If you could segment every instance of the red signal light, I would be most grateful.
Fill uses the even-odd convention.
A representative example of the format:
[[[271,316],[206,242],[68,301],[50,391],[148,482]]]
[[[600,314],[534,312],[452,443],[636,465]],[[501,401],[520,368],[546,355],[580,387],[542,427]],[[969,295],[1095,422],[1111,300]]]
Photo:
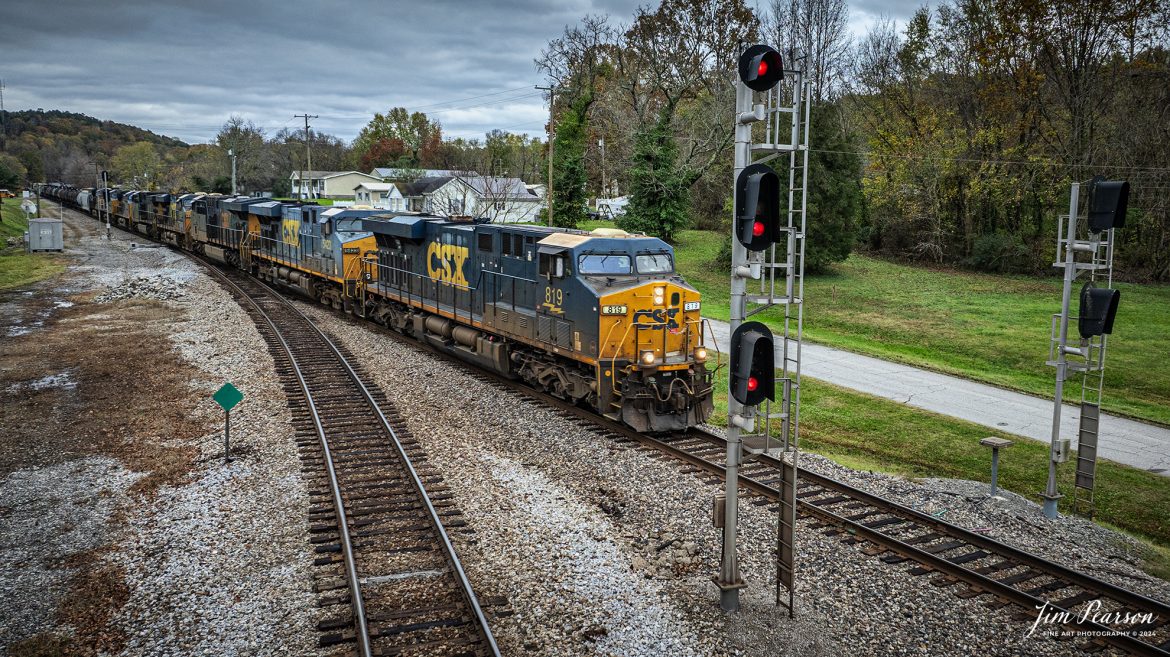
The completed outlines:
[[[766,75],[768,68],[768,63],[764,60],[762,58],[758,66],[758,76],[762,77]]]
[[[765,232],[766,227],[763,222],[755,221],[752,230],[752,234],[754,237],[758,237],[762,236]]]
[[[753,376],[748,378],[747,384],[747,388],[749,392],[754,392],[759,386],[759,382],[757,378]]]

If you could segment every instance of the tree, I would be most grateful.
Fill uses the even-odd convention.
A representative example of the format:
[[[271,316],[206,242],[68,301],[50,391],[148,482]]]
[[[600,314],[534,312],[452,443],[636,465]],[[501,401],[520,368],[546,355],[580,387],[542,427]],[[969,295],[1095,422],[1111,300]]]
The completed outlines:
[[[642,7],[613,54],[616,75],[615,92],[632,117],[633,147],[628,168],[631,199],[624,222],[627,226],[670,240],[688,223],[689,190],[717,161],[727,156],[733,138],[734,70],[741,39],[753,40],[757,33],[757,18],[742,0],[664,0],[656,10]],[[680,149],[676,140],[684,137],[686,146]]]
[[[841,119],[842,109],[837,105],[826,105],[812,109],[811,126],[810,180],[807,210],[805,268],[811,272],[823,271],[832,263],[845,261],[857,241],[857,229],[863,203],[861,180],[862,165],[857,137]]]
[[[23,187],[27,170],[21,161],[12,155],[5,153],[0,153],[0,187],[13,190]]]
[[[586,219],[586,210],[588,199],[586,192],[587,177],[585,167],[585,116],[592,101],[592,95],[587,93],[578,98],[569,109],[561,114],[556,131],[553,163],[554,175],[552,202],[554,224],[561,227],[573,228]]]
[[[431,120],[422,112],[409,113],[404,107],[394,107],[385,114],[375,114],[374,118],[362,129],[355,141],[353,148],[360,160],[377,143],[384,139],[395,139],[403,143],[409,155],[411,167],[421,165],[423,151],[433,151],[441,138],[441,127],[437,121]]]
[[[669,113],[664,111],[654,126],[637,134],[630,171],[631,195],[625,214],[617,219],[617,225],[624,230],[650,234],[669,242],[673,241],[678,231],[687,225],[688,196],[687,192],[695,177],[692,171],[678,166],[678,147],[671,130]]]
[[[814,100],[819,103],[823,100],[837,98],[841,91],[848,65],[850,42],[848,27],[848,6],[845,0],[772,0],[765,30],[773,43],[779,44],[788,59],[785,66],[803,68],[806,76],[814,85]],[[792,61],[794,53],[797,57],[803,57],[803,61]]]
[[[162,161],[154,145],[149,142],[142,141],[135,144],[121,147],[116,151],[111,161],[111,166],[115,179],[126,185],[148,189],[153,189],[157,183],[162,169]]]
[[[231,161],[229,153],[234,153],[236,160],[236,176],[238,190],[262,190],[268,188],[272,178],[271,164],[265,138],[264,131],[253,123],[233,114],[222,127],[215,139],[220,151],[212,155],[221,163],[217,175],[227,175],[230,183],[230,171]]]

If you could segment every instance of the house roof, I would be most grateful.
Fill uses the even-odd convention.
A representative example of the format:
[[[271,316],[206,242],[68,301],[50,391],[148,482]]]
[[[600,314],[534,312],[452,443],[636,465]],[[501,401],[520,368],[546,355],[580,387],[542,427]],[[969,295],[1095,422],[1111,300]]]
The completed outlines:
[[[459,178],[475,191],[481,197],[485,196],[498,199],[527,200],[535,200],[539,198],[529,190],[524,182],[518,178],[502,178],[482,176],[462,176]]]
[[[380,180],[375,176],[357,171],[327,171],[314,170],[305,172],[305,179],[326,179],[346,175],[354,174],[375,180]],[[295,169],[290,175],[290,179],[299,179],[301,171]]]
[[[472,175],[479,175],[474,172],[466,172],[453,170],[435,169],[419,169],[409,168],[379,167],[372,170],[371,175],[382,178],[417,178],[452,177],[465,173]]]
[[[362,182],[353,189],[365,188],[370,191],[386,192],[396,188],[393,183],[375,182]]]
[[[451,176],[439,176],[437,177],[425,177],[419,178],[409,183],[400,184],[399,188],[402,192],[404,196],[421,196],[432,192],[445,185],[455,178]]]

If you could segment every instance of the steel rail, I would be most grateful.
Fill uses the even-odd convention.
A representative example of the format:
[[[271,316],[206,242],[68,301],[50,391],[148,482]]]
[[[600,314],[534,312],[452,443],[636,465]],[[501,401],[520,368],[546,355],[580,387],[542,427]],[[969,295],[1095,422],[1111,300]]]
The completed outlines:
[[[988,555],[1010,560],[1049,576],[1142,610],[1155,612],[1164,621],[1170,619],[1170,606],[1051,562],[1039,556],[1023,551],[819,474],[798,468],[799,476],[803,481],[837,491],[858,501],[885,509],[887,514],[909,516],[909,520],[925,524],[966,542],[972,547],[982,547],[992,552]],[[1030,610],[1039,608],[1047,602],[1049,609],[1056,613],[1066,611],[1045,600],[981,574],[820,507],[797,498],[799,510],[939,572],[962,580],[974,589],[984,591]],[[492,372],[473,367],[428,345],[415,341],[383,327],[386,333],[406,343],[423,348],[480,376],[590,422],[599,428],[668,454],[688,464],[721,477],[726,474],[723,466],[654,436],[639,433],[624,425],[587,411],[565,401]],[[1170,657],[1170,652],[1097,623],[1076,621],[1076,614],[1071,614],[1073,621],[1064,625],[1093,633],[1092,638],[1107,642],[1128,652],[1145,657]],[[738,484],[743,488],[773,500],[779,500],[779,490],[741,473]],[[717,444],[726,442],[722,435],[697,427],[687,432]],[[780,459],[765,456],[762,461],[773,467],[780,467]]]
[[[206,268],[213,272],[221,281],[226,283],[248,302],[267,323],[284,351],[304,395],[323,451],[324,461],[330,481],[331,493],[337,517],[347,582],[349,588],[359,650],[362,657],[369,657],[373,655],[368,626],[352,544],[348,529],[348,520],[327,436],[319,415],[317,407],[300,367],[280,329],[268,314],[255,299],[216,267],[210,265]],[[305,322],[316,329],[306,318]]]
[[[440,540],[447,560],[456,576],[466,603],[472,610],[484,640],[494,657],[500,657],[499,649],[467,575],[423,483],[392,426],[366,386],[338,348],[315,323],[283,296],[259,280],[249,279],[250,283],[258,285],[286,308],[296,314],[330,350],[362,394],[364,399],[390,437],[393,445],[409,475],[411,483],[422,500],[430,520]],[[343,529],[343,549],[346,555],[348,575],[352,576],[351,591],[356,601],[355,610],[362,609],[358,622],[363,657],[370,657],[369,635],[360,594],[356,589],[360,584],[356,574],[348,533]],[[339,524],[346,527],[339,488],[324,432],[299,368],[295,368],[313,412],[314,421],[321,437],[334,495],[334,504],[338,507]],[[273,328],[287,352],[289,347],[270,318],[261,308],[261,313]],[[233,287],[242,292],[255,307],[259,308],[255,301],[235,283],[231,282]],[[210,267],[225,280],[231,280],[216,267]]]

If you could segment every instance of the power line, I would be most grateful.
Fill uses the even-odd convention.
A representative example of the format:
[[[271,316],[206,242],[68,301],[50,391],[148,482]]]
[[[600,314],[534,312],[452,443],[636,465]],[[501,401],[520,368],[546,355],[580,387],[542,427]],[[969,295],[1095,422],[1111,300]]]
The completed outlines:
[[[838,154],[849,154],[877,158],[890,158],[962,162],[984,164],[996,164],[1029,166],[1033,165],[1040,166],[1091,169],[1114,169],[1139,171],[1170,172],[1170,167],[1147,167],[1107,164],[1078,164],[1059,162],[1051,160],[1021,161],[953,157],[876,153],[871,152],[838,150],[810,149],[811,152]]]

